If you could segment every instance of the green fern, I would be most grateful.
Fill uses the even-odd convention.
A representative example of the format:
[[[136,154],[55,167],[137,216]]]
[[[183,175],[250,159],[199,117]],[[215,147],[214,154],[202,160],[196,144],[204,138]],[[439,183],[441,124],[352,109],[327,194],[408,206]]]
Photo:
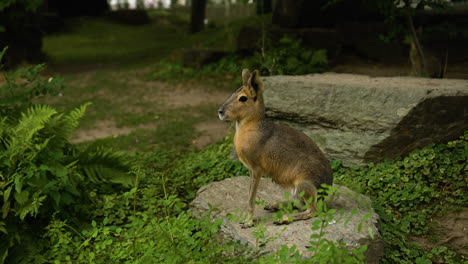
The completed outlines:
[[[39,74],[44,68],[43,64],[5,73],[6,84],[0,84],[0,264],[5,262],[18,263],[36,263],[36,261],[25,261],[23,252],[28,251],[29,256],[37,256],[33,252],[42,248],[31,241],[41,241],[41,233],[54,214],[66,218],[79,216],[82,211],[81,205],[88,203],[90,189],[99,192],[115,191],[116,186],[129,185],[132,181],[128,174],[129,168],[122,154],[102,149],[80,149],[69,142],[72,135],[89,104],[85,104],[67,113],[60,113],[48,105],[32,105],[33,99],[41,95],[57,93],[61,86],[60,78],[43,79]],[[44,259],[38,263],[45,263]],[[4,51],[0,51],[0,57]]]
[[[124,153],[102,148],[96,148],[91,146],[85,150],[78,153],[73,157],[77,160],[76,166],[89,182],[95,184],[101,184],[107,182],[117,184],[121,184],[126,187],[131,186],[134,181],[132,176],[127,173],[129,170],[129,164],[124,159]]]
[[[22,152],[31,147],[31,144],[33,144],[33,138],[39,130],[43,129],[52,116],[57,113],[55,109],[48,105],[36,105],[26,110],[26,113],[22,113],[19,121],[17,125],[13,128],[12,132],[12,136],[10,140],[10,149],[14,149],[18,152]]]
[[[73,133],[79,125],[79,120],[83,117],[85,113],[87,108],[91,103],[85,103],[79,107],[74,109],[67,114],[59,114],[53,117],[48,124],[45,130],[44,128],[43,135],[45,137],[51,137],[51,140],[49,144],[50,148],[55,151],[60,151],[68,145],[70,140]]]
[[[43,203],[47,203],[58,211],[62,206],[72,204],[80,194],[79,189],[94,183],[96,188],[102,186],[106,183],[130,186],[133,180],[128,173],[130,167],[124,160],[122,153],[109,150],[90,148],[83,151],[78,149],[69,143],[69,139],[89,104],[85,104],[73,110],[67,114],[58,114],[56,110],[47,105],[35,105],[23,112],[20,119],[16,122],[4,118],[0,119],[0,140],[2,148],[0,155],[0,193],[3,197],[2,214],[4,219],[12,212],[22,220],[28,215],[33,216],[37,215]]]
[[[3,172],[1,177],[5,179],[5,184],[2,189],[11,190],[12,185],[17,193],[21,193],[24,181],[34,176],[36,170],[35,166],[29,165],[36,157],[39,152],[47,146],[48,139],[45,139],[40,142],[35,142],[35,138],[38,133],[56,112],[51,106],[37,105],[29,109],[24,113],[21,114],[21,118],[15,126],[9,127],[5,119],[1,122],[2,140],[4,150],[0,154],[0,168]],[[8,197],[4,197],[5,202],[2,208],[3,214],[7,214],[9,204],[7,203]],[[25,201],[28,197],[18,196],[17,200]],[[11,192],[5,192],[8,194]]]
[[[8,132],[6,131],[10,128],[6,125],[7,118],[5,117],[1,118],[0,119],[0,152],[3,152],[6,148],[6,143],[4,140],[5,137]]]

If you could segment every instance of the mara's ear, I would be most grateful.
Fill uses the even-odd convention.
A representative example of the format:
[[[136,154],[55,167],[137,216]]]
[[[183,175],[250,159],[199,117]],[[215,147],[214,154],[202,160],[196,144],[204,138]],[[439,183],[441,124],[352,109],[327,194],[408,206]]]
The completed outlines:
[[[248,85],[248,81],[251,75],[248,69],[243,69],[242,74],[242,78],[243,86],[247,86]]]
[[[260,77],[260,74],[258,70],[254,70],[256,71],[253,71],[248,81],[248,85],[251,90],[252,95],[255,96],[262,93],[263,91],[263,83]]]

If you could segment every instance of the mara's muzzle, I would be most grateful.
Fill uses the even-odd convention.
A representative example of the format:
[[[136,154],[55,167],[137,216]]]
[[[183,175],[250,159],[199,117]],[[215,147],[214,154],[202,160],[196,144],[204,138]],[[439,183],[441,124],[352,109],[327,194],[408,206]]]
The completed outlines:
[[[224,112],[224,108],[223,106],[219,108],[218,111],[218,115],[220,120],[225,121],[226,119],[225,110]]]

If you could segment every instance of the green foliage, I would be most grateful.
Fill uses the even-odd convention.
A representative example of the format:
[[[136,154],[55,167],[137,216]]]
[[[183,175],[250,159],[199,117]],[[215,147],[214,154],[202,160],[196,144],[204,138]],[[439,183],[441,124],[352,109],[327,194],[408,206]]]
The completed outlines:
[[[197,71],[193,69],[188,67],[184,67],[181,63],[170,63],[166,61],[160,61],[156,66],[157,71],[153,73],[152,77],[157,80],[170,80],[176,78],[191,78],[195,77]]]
[[[209,76],[213,77],[227,74],[237,76],[239,75],[243,68],[257,69],[261,71],[261,74],[266,76],[273,75],[297,75],[320,72],[324,72],[328,66],[328,62],[326,50],[322,49],[316,50],[305,48],[302,45],[300,40],[287,37],[283,37],[279,42],[279,44],[268,49],[264,54],[257,52],[252,57],[240,57],[236,55],[229,55],[224,57],[216,63],[209,64],[199,69],[185,67],[180,63],[172,63],[165,61],[158,63],[152,77],[159,80],[186,79]]]
[[[54,221],[49,225],[46,237],[50,239],[53,245],[51,251],[44,257],[50,261],[69,263],[214,263],[223,259],[221,253],[224,249],[214,240],[214,235],[218,230],[220,222],[212,224],[206,219],[200,221],[191,217],[190,213],[185,212],[176,217],[156,218],[145,212],[141,212],[136,216],[124,228],[107,224],[105,219],[99,224],[93,221],[90,227],[77,233],[63,221]]]
[[[318,211],[314,221],[311,223],[311,230],[314,232],[311,236],[309,251],[311,251],[313,256],[304,263],[365,263],[365,253],[367,249],[366,244],[350,251],[347,249],[346,244],[342,241],[333,242],[325,238],[326,233],[324,229],[332,223],[337,223],[341,221],[349,221],[351,217],[357,213],[357,210],[353,210],[346,219],[344,216],[344,211],[342,208],[338,213],[337,209],[331,209],[327,207],[326,202],[330,200],[337,191],[337,189],[330,186],[324,185],[324,188],[319,195],[317,206]],[[291,221],[291,214],[298,213],[295,208],[299,208],[300,201],[296,199],[286,205],[280,205],[280,209],[276,217],[281,220],[285,216],[289,216],[289,221]],[[356,232],[360,232],[365,221],[367,221],[371,214],[367,214],[361,221]],[[302,200],[304,193],[300,193],[298,198]],[[308,208],[306,204],[301,210],[302,211]],[[296,260],[291,263],[303,263],[297,260]],[[289,200],[289,195],[286,195],[286,200]],[[373,234],[369,235],[373,238]]]
[[[208,214],[199,220],[193,218],[190,212],[180,210],[186,205],[177,196],[166,193],[161,197],[154,196],[155,192],[151,187],[144,187],[140,188],[136,185],[132,190],[115,196],[114,203],[125,210],[105,210],[109,214],[97,221],[93,220],[88,226],[79,231],[72,227],[65,221],[55,219],[47,228],[46,238],[51,240],[51,249],[44,254],[44,258],[49,262],[80,263],[233,263],[228,257],[227,252],[233,252],[235,244],[222,244],[215,236],[222,224],[222,220],[211,222]],[[136,178],[144,177],[142,170],[135,170]],[[243,263],[240,256],[235,263]],[[107,203],[100,203],[100,206],[105,207]],[[114,215],[115,211],[120,211],[118,216]]]
[[[312,237],[310,250],[317,251],[314,259],[305,259],[295,247],[290,248],[284,245],[280,250],[269,255],[259,254],[262,247],[276,238],[265,237],[266,228],[261,223],[251,230],[259,240],[260,246],[256,252],[240,244],[221,242],[216,235],[219,231],[224,220],[220,219],[213,221],[210,216],[214,212],[209,212],[197,220],[192,217],[191,213],[185,210],[185,203],[175,195],[169,194],[166,188],[169,183],[167,175],[161,175],[162,194],[155,190],[154,186],[145,184],[139,188],[138,180],[152,178],[144,174],[143,170],[138,169],[134,171],[137,181],[133,190],[119,194],[105,195],[113,197],[100,202],[95,201],[99,211],[87,225],[80,229],[74,228],[64,220],[54,219],[47,228],[45,238],[50,241],[50,248],[41,257],[46,262],[81,263],[271,263],[362,263],[366,247],[359,248],[350,253],[342,243],[335,244],[321,237]],[[329,210],[321,205],[319,217],[311,228],[319,230],[323,237],[322,229],[331,221],[336,210]]]
[[[347,263],[365,263],[365,253],[367,249],[366,245],[361,246],[352,250],[348,249],[345,241],[332,241],[325,238],[326,233],[325,228],[333,223],[335,224],[342,221],[346,224],[359,210],[355,207],[349,214],[345,215],[344,209],[339,210],[327,208],[325,201],[329,201],[338,190],[329,186],[325,186],[319,195],[319,200],[317,204],[317,213],[311,225],[312,232],[307,250],[312,253],[312,257],[306,257],[299,251],[295,245],[289,247],[285,245],[279,250],[265,256],[262,252],[263,248],[269,243],[273,241],[281,238],[282,233],[286,231],[288,227],[286,226],[276,234],[270,237],[266,235],[267,228],[263,219],[253,227],[252,234],[256,239],[256,247],[255,252],[249,252],[254,258],[253,263],[267,263],[271,264],[276,263],[321,263],[325,264],[332,263],[336,264]],[[284,204],[280,204],[279,209],[279,213],[274,215],[277,224],[287,217],[291,221],[290,215],[299,212],[294,208],[298,208],[301,200],[295,199]],[[233,214],[228,214],[227,218],[232,222],[244,223],[251,220],[247,213],[238,211]],[[373,214],[367,213],[359,222],[356,232],[361,232],[362,227]],[[368,230],[370,237],[374,238],[373,233]],[[290,200],[287,192],[285,195],[286,200]],[[303,194],[297,197],[302,200]],[[264,204],[264,201],[258,201],[259,204]],[[307,209],[305,205],[300,211]]]
[[[248,67],[244,65],[251,64],[250,59],[244,59],[236,55],[229,55],[224,57],[216,63],[212,63],[198,69],[183,66],[181,63],[175,62],[162,61],[156,64],[156,68],[151,77],[157,80],[170,81],[176,79],[178,80],[183,79],[202,78],[205,77],[214,77],[214,78],[228,74],[231,75],[239,75],[243,68]]]
[[[357,167],[350,170],[341,167],[339,162],[333,162],[336,181],[342,184],[353,186],[372,197],[374,205],[382,220],[381,232],[386,244],[386,252],[384,257],[385,263],[412,263],[417,260],[437,258],[434,254],[427,255],[417,244],[408,240],[408,236],[425,234],[428,230],[429,219],[436,213],[443,212],[450,206],[463,206],[467,204],[467,192],[466,177],[468,154],[468,131],[464,135],[458,140],[440,145],[431,145],[411,153],[403,159],[391,160],[376,164],[369,164],[364,168]],[[455,259],[450,258],[442,263],[455,263]]]
[[[123,179],[128,178],[124,171],[128,168],[122,160],[122,155],[117,153],[95,152],[87,150],[83,151],[78,150],[68,143],[68,138],[78,124],[77,120],[85,113],[86,105],[79,108],[66,115],[58,114],[56,110],[46,105],[34,105],[23,112],[18,120],[10,118],[2,118],[0,122],[0,193],[2,209],[2,218],[0,222],[4,227],[2,249],[6,250],[13,245],[18,235],[15,230],[17,225],[21,225],[33,219],[47,219],[56,211],[61,210],[63,214],[74,213],[75,209],[73,205],[77,205],[86,200],[86,188],[104,183],[124,183]],[[8,251],[2,251],[2,256],[6,255]],[[8,247],[4,243],[9,243]]]
[[[258,68],[263,75],[300,75],[312,73],[323,72],[327,69],[328,63],[326,50],[322,49],[317,50],[307,49],[303,47],[300,40],[288,37],[284,37],[279,41],[279,45],[271,49],[266,51],[264,56],[258,53],[254,58],[252,68]]]
[[[242,175],[247,175],[247,169],[237,160],[232,160],[227,158],[233,149],[232,142],[232,135],[227,137],[223,140],[215,144],[210,146],[205,150],[201,152],[193,152],[189,153],[173,164],[170,165],[174,168],[166,174],[171,176],[167,178],[167,187],[169,193],[176,194],[187,200],[194,198],[196,193],[199,188],[211,182],[216,181],[235,176]],[[153,180],[156,185],[162,186],[161,178]]]
[[[310,228],[319,232],[311,238],[310,250],[316,253],[313,259],[304,259],[295,247],[284,247],[270,255],[259,255],[235,243],[222,244],[217,240],[216,235],[222,223],[220,219],[212,223],[208,214],[199,220],[194,219],[186,209],[186,203],[191,199],[198,188],[212,181],[248,173],[238,161],[231,161],[226,158],[232,149],[232,135],[201,152],[188,153],[177,160],[172,160],[171,153],[158,153],[156,157],[144,156],[146,165],[153,160],[162,164],[155,164],[155,170],[135,170],[135,187],[129,191],[121,193],[116,192],[104,194],[93,191],[89,193],[90,205],[85,205],[91,216],[89,221],[78,225],[63,219],[57,214],[49,224],[43,239],[50,242],[45,251],[35,256],[35,262],[92,263],[293,263],[363,263],[365,246],[349,252],[343,243],[333,243],[325,238],[323,230],[331,221],[344,221],[336,218],[337,210],[325,208],[323,201],[318,203],[319,215]],[[463,169],[461,161],[466,158],[466,139],[462,139],[445,145],[435,146],[411,153],[406,163],[402,160],[371,165],[365,168],[345,169],[337,162],[333,163],[338,182],[346,183],[357,182],[362,191],[372,196],[374,204],[382,219],[382,235],[387,245],[385,259],[386,263],[429,263],[430,259],[442,263],[455,263],[453,252],[443,247],[434,248],[429,254],[407,240],[408,232],[404,233],[404,221],[414,221],[414,218],[405,219],[396,211],[401,209],[407,216],[413,215],[408,208],[412,206],[414,212],[419,207],[434,211],[426,199],[415,199],[417,206],[402,203],[406,200],[397,191],[405,192],[403,187],[413,180],[428,181],[435,184],[434,190],[445,184],[452,190],[460,190],[460,181],[453,183],[453,178],[458,179]],[[429,196],[448,203],[450,197],[455,197],[452,204],[461,204],[465,198],[457,191],[452,193],[442,192],[440,196]],[[259,240],[259,248],[277,238],[265,237],[265,230],[260,223],[253,231]],[[438,172],[444,168],[443,172],[448,178],[441,176],[431,180],[424,173],[426,167]],[[384,194],[381,188],[402,199],[378,198]],[[404,169],[410,168],[411,173],[398,173],[397,162]],[[396,178],[411,175],[408,181],[401,183]],[[292,212],[293,205],[284,207],[285,214]],[[403,194],[412,198],[414,192]],[[423,195],[427,195],[427,191],[422,188]],[[161,168],[166,168],[166,172],[161,172]]]
[[[3,0],[0,4],[0,12],[13,5],[16,4],[23,6],[26,11],[36,11],[41,4],[42,4],[42,0]]]
[[[319,232],[311,235],[311,247],[308,249],[313,252],[313,257],[310,259],[315,263],[365,263],[365,253],[367,249],[367,245],[363,245],[350,251],[346,248],[346,244],[342,241],[334,242],[324,238],[325,233],[323,230],[333,222],[344,221],[349,221],[349,219],[342,219],[344,211],[340,211],[340,217],[336,217],[337,209],[328,209],[324,201],[328,199],[332,193],[337,191],[330,187],[327,191],[328,195],[325,196],[325,200],[319,200],[317,204],[318,210],[317,219],[312,222],[312,230]],[[358,230],[355,232],[360,232],[364,221],[371,215],[369,214],[363,218],[361,223],[358,226]],[[352,211],[350,217],[357,211]]]
[[[62,216],[75,217],[81,205],[89,200],[87,189],[94,188],[103,191],[110,191],[99,186],[104,184],[110,187],[113,183],[129,185],[128,165],[124,162],[122,153],[91,149],[80,150],[69,143],[72,132],[77,128],[79,119],[83,116],[88,103],[67,113],[60,113],[51,106],[32,104],[33,99],[38,95],[43,95],[55,90],[57,85],[52,81],[44,81],[39,73],[43,66],[20,69],[12,73],[5,73],[8,84],[1,86],[0,101],[0,171],[0,204],[1,208],[0,229],[0,264],[8,258],[18,260],[28,255],[16,250],[22,242],[30,245],[25,249],[33,251],[37,250],[43,245],[26,243],[35,240],[42,232],[41,228],[46,224],[53,214],[59,211]],[[19,255],[10,254],[11,250]]]
[[[430,146],[411,153],[407,158],[375,164],[371,164],[363,168],[357,167],[349,169],[343,167],[336,161],[332,163],[335,173],[335,178],[339,183],[351,186],[372,197],[374,206],[382,220],[381,235],[386,243],[384,263],[425,263],[432,260],[443,263],[456,263],[457,258],[451,250],[444,247],[437,247],[427,254],[416,242],[408,241],[408,236],[422,234],[427,231],[427,225],[431,216],[444,210],[448,205],[463,206],[466,202],[466,198],[462,195],[467,192],[464,177],[466,173],[466,164],[468,149],[466,142],[468,137],[464,136],[459,140],[442,145]],[[176,168],[167,173],[167,191],[172,194],[181,195],[183,201],[187,201],[192,198],[198,188],[214,180],[219,180],[236,175],[244,175],[248,173],[239,162],[226,159],[232,148],[232,138],[227,138],[223,141],[210,147],[206,151],[186,154],[186,156],[170,165]],[[320,237],[315,237],[315,243],[313,248],[327,248],[331,251],[319,250],[318,255],[322,259],[344,263],[349,256],[343,249],[343,245],[335,244]],[[255,260],[261,263],[281,263],[280,259],[287,259],[291,263],[300,263],[294,249],[286,247],[273,255]],[[364,247],[352,253],[356,262],[362,261],[361,255],[366,251]],[[262,237],[261,228],[258,232],[260,245],[268,242],[275,238]],[[284,213],[294,213],[295,203],[282,208]],[[321,216],[320,226],[331,216],[325,212]],[[155,188],[161,185],[162,180],[156,181],[150,180],[155,184]]]
[[[49,94],[50,95],[56,95],[63,89],[62,80],[61,78],[53,78],[45,79],[40,75],[45,69],[45,64],[38,64],[40,65],[29,66],[17,69],[17,70],[9,72],[1,72],[6,82],[0,85],[0,116],[10,116],[19,113],[26,108],[32,105],[32,99]],[[8,48],[4,48],[0,53],[0,63],[4,55]],[[0,71],[3,70],[1,65],[0,67]]]

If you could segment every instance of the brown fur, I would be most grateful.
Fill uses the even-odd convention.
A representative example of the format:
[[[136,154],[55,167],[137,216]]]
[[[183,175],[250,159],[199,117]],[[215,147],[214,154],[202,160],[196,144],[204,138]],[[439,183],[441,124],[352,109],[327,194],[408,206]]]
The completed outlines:
[[[315,143],[303,133],[290,127],[270,122],[265,119],[265,109],[263,99],[263,84],[257,70],[251,74],[245,68],[242,73],[243,86],[239,89],[220,107],[218,112],[221,120],[236,122],[236,132],[234,138],[235,149],[241,162],[249,169],[251,179],[249,205],[249,212],[252,220],[254,213],[254,201],[260,180],[263,175],[268,175],[279,185],[289,190],[296,195],[304,191],[303,201],[309,206],[307,210],[294,216],[292,221],[310,218],[317,210],[316,206],[317,190],[323,184],[332,185],[332,172],[327,159]],[[286,218],[280,223],[289,223]],[[245,226],[251,226],[254,222],[250,222]],[[247,99],[243,102],[239,100]],[[272,205],[271,209],[276,208]]]

